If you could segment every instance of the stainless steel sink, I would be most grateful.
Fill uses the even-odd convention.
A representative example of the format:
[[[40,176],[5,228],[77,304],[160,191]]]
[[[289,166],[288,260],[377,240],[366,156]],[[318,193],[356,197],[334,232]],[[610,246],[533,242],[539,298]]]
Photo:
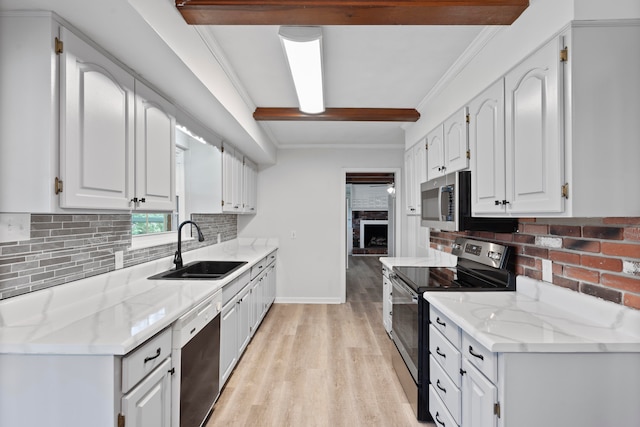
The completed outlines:
[[[246,261],[197,261],[188,264],[178,269],[169,270],[147,278],[153,280],[219,280],[227,276],[247,263]]]

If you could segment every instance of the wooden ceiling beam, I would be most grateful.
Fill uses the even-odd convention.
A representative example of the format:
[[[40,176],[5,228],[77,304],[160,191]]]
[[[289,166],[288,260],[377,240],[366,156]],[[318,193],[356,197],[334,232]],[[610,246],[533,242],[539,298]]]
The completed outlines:
[[[381,122],[416,122],[420,117],[418,110],[412,109],[378,108],[327,108],[323,113],[315,114],[310,114],[304,113],[296,108],[271,108],[257,107],[253,114],[254,119],[260,121],[358,121]]]
[[[511,25],[529,5],[529,0],[332,0],[176,0],[176,6],[188,24],[201,25]]]

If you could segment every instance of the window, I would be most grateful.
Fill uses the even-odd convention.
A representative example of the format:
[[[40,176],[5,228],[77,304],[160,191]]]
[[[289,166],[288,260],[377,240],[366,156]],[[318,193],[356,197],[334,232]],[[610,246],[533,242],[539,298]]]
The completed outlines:
[[[143,234],[157,233],[171,231],[172,229],[172,214],[154,213],[134,213],[132,216],[132,235],[135,236]]]
[[[161,213],[144,213],[136,212],[132,214],[131,228],[132,232],[132,236],[137,237],[170,232],[177,230],[179,223],[184,220],[185,210],[184,198],[185,190],[184,167],[184,148],[180,147],[176,147],[175,171],[176,201],[175,209],[173,212]]]

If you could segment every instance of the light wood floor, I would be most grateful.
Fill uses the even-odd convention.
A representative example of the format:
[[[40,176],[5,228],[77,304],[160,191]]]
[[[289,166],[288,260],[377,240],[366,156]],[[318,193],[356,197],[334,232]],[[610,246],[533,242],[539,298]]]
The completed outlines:
[[[228,382],[217,403],[206,427],[231,426],[300,427],[315,426],[400,426],[434,426],[418,423],[408,403],[391,364],[390,351],[397,351],[383,328],[381,319],[382,301],[382,281],[378,257],[352,257],[347,275],[347,304],[332,305],[274,304],[260,327]]]

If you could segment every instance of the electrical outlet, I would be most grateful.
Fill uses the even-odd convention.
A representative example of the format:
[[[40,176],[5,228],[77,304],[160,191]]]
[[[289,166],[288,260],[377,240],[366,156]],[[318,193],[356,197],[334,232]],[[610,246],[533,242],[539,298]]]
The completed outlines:
[[[114,253],[115,259],[115,269],[122,269],[123,267],[123,251],[117,251]]]
[[[552,261],[550,260],[542,260],[542,280],[548,282],[552,282],[553,278],[552,277]]]
[[[296,232],[297,231],[293,230],[290,233],[290,238],[292,239],[296,239]]]

